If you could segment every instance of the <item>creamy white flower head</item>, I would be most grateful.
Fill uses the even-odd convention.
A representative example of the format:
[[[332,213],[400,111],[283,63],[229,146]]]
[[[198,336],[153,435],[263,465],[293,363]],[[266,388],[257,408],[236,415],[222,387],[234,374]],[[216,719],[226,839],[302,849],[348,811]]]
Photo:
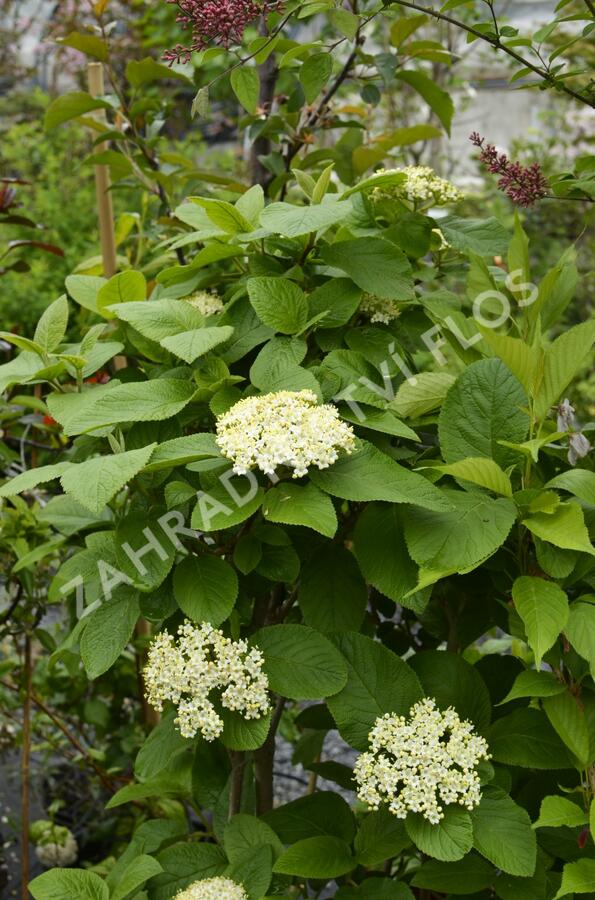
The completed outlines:
[[[47,867],[66,867],[77,861],[78,847],[76,840],[72,834],[68,829],[60,827],[55,829],[55,834],[48,833],[48,839],[42,838],[35,851],[37,858],[41,864]]]
[[[248,900],[248,896],[242,885],[226,877],[214,877],[192,883],[192,885],[176,894],[174,900]]]
[[[372,194],[374,199],[405,199],[411,202],[431,202],[435,205],[444,205],[457,202],[464,198],[464,194],[452,183],[438,176],[432,168],[427,166],[409,166],[390,170],[384,169],[377,171],[376,175],[394,174],[401,173],[405,175],[405,181],[399,184],[391,185],[381,185],[373,190]]]
[[[384,299],[372,294],[364,294],[360,306],[360,311],[368,317],[371,323],[378,323],[389,324],[400,315],[400,311],[394,301]]]
[[[219,692],[219,701],[224,708],[238,712],[247,720],[259,718],[269,712],[268,679],[262,668],[264,660],[259,649],[249,647],[245,640],[233,641],[207,622],[196,627],[187,621],[179,628],[177,640],[166,631],[156,637],[149,648],[147,665],[144,672],[147,699],[152,706],[161,712],[164,701],[171,701],[177,708],[176,724],[184,737],[191,738],[200,733],[205,740],[212,741],[222,733],[224,724],[212,701],[213,692]]]
[[[216,441],[224,456],[233,461],[235,474],[244,474],[255,466],[270,476],[280,466],[291,468],[294,479],[306,475],[311,465],[323,470],[337,461],[340,450],[350,454],[354,447],[353,428],[340,420],[338,410],[330,404],[318,405],[316,395],[310,389],[297,392],[283,391],[244,399],[235,404],[228,412],[218,418]]]
[[[481,759],[490,759],[486,740],[475,733],[472,723],[461,720],[453,708],[441,712],[432,698],[426,698],[412,706],[408,717],[387,714],[377,719],[369,735],[370,750],[360,755],[356,762],[354,772],[360,799],[374,809],[386,802],[390,811],[399,818],[405,818],[409,812],[419,813],[434,825],[444,817],[443,804],[457,804],[472,810],[481,800],[480,780],[476,768]]]
[[[185,298],[186,302],[198,309],[205,317],[221,312],[224,308],[224,304],[217,294],[206,291],[198,291]]]

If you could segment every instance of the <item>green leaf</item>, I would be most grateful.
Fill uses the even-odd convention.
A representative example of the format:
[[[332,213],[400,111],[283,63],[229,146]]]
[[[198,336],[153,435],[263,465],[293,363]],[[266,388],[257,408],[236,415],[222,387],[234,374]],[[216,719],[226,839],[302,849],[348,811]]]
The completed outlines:
[[[548,411],[560,398],[563,392],[582,367],[588,358],[595,340],[595,321],[591,320],[575,326],[558,337],[546,351],[543,374],[543,379],[535,397],[535,415],[540,418],[545,416]]]
[[[564,630],[566,636],[575,650],[590,664],[591,673],[595,673],[595,604],[588,602],[581,602],[580,600],[570,605],[568,621]]]
[[[469,812],[456,806],[451,805],[444,808],[444,817],[438,824],[432,825],[422,814],[410,813],[406,818],[406,829],[411,839],[422,853],[439,860],[449,862],[460,860],[470,851],[473,845],[473,829]]]
[[[151,884],[151,900],[168,900],[193,883],[199,880],[221,876],[227,866],[227,861],[222,850],[215,844],[182,842],[171,845],[157,854],[157,859],[163,869],[163,873],[155,877]]]
[[[205,209],[208,217],[215,225],[223,231],[229,234],[234,235],[239,233],[252,231],[252,223],[242,214],[240,210],[232,204],[226,201],[201,197],[192,198],[193,202]]]
[[[24,472],[5,482],[0,488],[0,498],[5,497],[11,497],[24,492],[31,490],[39,485],[55,479],[59,477],[69,469],[72,465],[71,463],[64,462],[32,469]]]
[[[330,17],[333,24],[342,34],[350,40],[355,38],[359,24],[359,17],[345,9],[338,8],[330,11]]]
[[[242,714],[224,709],[220,713],[224,722],[224,729],[221,736],[222,744],[229,749],[238,750],[256,750],[263,745],[269,733],[271,721],[271,713],[263,715],[257,719],[247,720]]]
[[[205,532],[217,531],[231,527],[244,521],[254,514],[262,505],[265,495],[264,489],[260,487],[255,488],[252,483],[247,483],[241,475],[209,487],[209,491],[199,491],[197,503],[193,511],[191,521],[191,527]],[[226,490],[226,484],[230,490]]]
[[[193,555],[188,557],[176,566],[173,581],[174,593],[177,603],[185,614],[196,623],[208,622],[217,627],[229,617],[238,594],[238,581],[236,573],[228,563],[218,557],[208,556],[197,557]]]
[[[154,451],[148,465],[144,467],[145,472],[159,471],[205,459],[220,457],[220,452],[215,440],[215,436],[210,433],[197,433],[173,439],[159,444]]]
[[[304,95],[307,103],[310,104],[314,101],[331,76],[333,67],[333,58],[330,52],[320,52],[312,55],[307,58],[302,65],[299,71],[299,78],[304,90]]]
[[[110,103],[98,98],[94,98],[85,92],[72,92],[60,96],[53,101],[46,110],[44,117],[44,127],[47,132],[65,122],[83,115],[89,112],[99,109],[111,110]]]
[[[595,889],[595,859],[584,858],[574,862],[566,863],[563,870],[561,886],[557,894],[555,895],[554,900],[562,900],[562,898],[572,897],[575,894],[592,893]]]
[[[405,521],[405,535],[410,556],[422,567],[436,570],[469,572],[494,554],[506,539],[516,518],[516,506],[505,498],[493,499],[484,494],[445,490],[444,497],[451,505],[451,510],[444,512],[430,512],[424,509],[412,508]]]
[[[242,857],[237,859],[231,863],[225,874],[233,881],[243,885],[249,900],[260,900],[268,890],[272,879],[273,850],[269,844],[255,848],[248,849]]]
[[[528,670],[520,673],[516,678],[509,692],[498,705],[502,705],[516,699],[528,697],[545,697],[552,696],[564,692],[566,686],[556,679],[553,674],[545,671]]]
[[[347,670],[343,658],[330,641],[312,628],[302,625],[276,625],[262,629],[251,636],[250,642],[261,650],[265,658],[264,669],[269,679],[271,689],[290,699],[317,699],[334,695],[344,687],[347,679]]]
[[[528,415],[523,411],[528,402],[522,386],[503,363],[496,358],[475,362],[467,368],[448,392],[440,413],[439,422],[439,437],[443,458],[447,464],[470,457],[482,457],[491,458],[504,468],[516,459],[498,443],[503,439],[518,443],[525,439],[528,428]]]
[[[61,869],[55,868],[40,875],[29,883],[29,891],[35,900],[68,900],[75,897],[79,900],[108,900],[110,894],[107,885],[97,874],[78,869]]]
[[[79,305],[97,314],[97,295],[102,286],[107,283],[105,278],[96,276],[71,275],[66,278],[65,283],[68,293]]]
[[[106,42],[97,36],[92,34],[75,32],[74,31],[69,33],[66,37],[60,38],[56,41],[59,45],[71,47],[99,61],[103,62],[107,61],[108,49]]]
[[[275,330],[284,334],[295,334],[302,331],[308,320],[308,304],[306,296],[300,287],[293,282],[283,278],[257,277],[248,280],[248,293],[251,305],[262,322]]]
[[[450,95],[440,88],[434,81],[421,71],[397,71],[394,76],[414,88],[423,98],[442,124],[449,137],[451,124],[454,113],[454,105]]]
[[[284,844],[291,844],[311,836],[333,836],[351,844],[356,831],[354,815],[346,801],[338,794],[328,791],[320,791],[314,794],[304,796],[275,808],[264,816],[266,822],[276,833]]]
[[[380,808],[379,810],[370,812],[361,820],[354,843],[358,864],[370,868],[378,866],[386,860],[399,855],[411,842],[406,830],[404,821],[397,818],[385,808]]]
[[[343,499],[355,501],[385,501],[397,503],[408,503],[434,510],[443,510],[451,508],[451,504],[444,494],[422,476],[403,467],[368,442],[358,441],[356,450],[352,455],[342,457],[326,470],[311,470],[310,475],[311,481],[318,487],[330,494]]]
[[[454,376],[444,373],[427,372],[418,375],[401,383],[394,398],[388,406],[399,415],[405,417],[418,418],[432,412],[441,406],[450,388],[455,382]]]
[[[167,710],[142,744],[134,762],[134,771],[136,778],[143,781],[153,778],[166,770],[172,760],[190,746],[190,741],[182,736],[173,723],[178,711],[172,708]]]
[[[518,338],[502,335],[478,323],[478,327],[484,339],[490,346],[496,355],[502,360],[523,386],[528,395],[532,395],[534,391],[534,385],[542,363],[542,352],[538,348],[532,347],[524,341]]]
[[[208,86],[202,86],[197,92],[193,99],[191,107],[191,114],[192,118],[198,116],[202,118],[206,118],[209,112],[209,91]]]
[[[324,230],[342,221],[352,213],[353,208],[351,203],[346,201],[337,201],[329,199],[324,203],[312,206],[299,207],[289,203],[279,202],[269,204],[263,211],[260,218],[261,226],[272,232],[291,238]]]
[[[51,352],[61,343],[65,336],[68,322],[68,304],[66,295],[63,295],[46,308],[38,322],[34,335],[35,342],[41,345],[46,352]]]
[[[564,797],[558,796],[547,796],[542,799],[538,820],[534,823],[533,828],[566,826],[572,828],[587,824],[589,818],[586,812],[578,805]]]
[[[440,708],[445,709],[452,705],[463,719],[472,721],[477,728],[483,732],[489,724],[491,717],[491,703],[489,693],[477,669],[457,654],[442,650],[430,650],[417,653],[410,660],[409,664],[421,682],[425,696],[433,696]]]
[[[162,510],[157,513],[133,512],[123,517],[119,522],[116,529],[116,552],[118,569],[128,577],[136,589],[147,593],[156,590],[164,581],[172,567],[178,549],[169,532],[164,528],[160,521]]]
[[[544,698],[542,702],[543,707],[550,722],[564,743],[579,762],[581,770],[586,768],[591,761],[590,750],[589,732],[584,709],[579,706],[577,700],[566,690],[564,693]]]
[[[275,863],[273,871],[278,874],[296,875],[307,878],[322,878],[327,879],[339,877],[348,873],[357,866],[348,844],[338,838],[327,836],[320,836],[305,839],[297,842],[287,849]]]
[[[224,831],[224,846],[227,857],[232,863],[243,858],[247,851],[266,845],[270,846],[277,857],[283,850],[283,845],[272,827],[260,819],[248,814],[237,814],[232,817],[227,824]]]
[[[134,302],[146,302],[147,289],[146,280],[141,272],[127,270],[113,276],[99,289],[96,299],[97,311],[102,315],[107,315],[110,305]]]
[[[388,712],[406,716],[414,704],[424,696],[418,678],[408,665],[394,653],[382,645],[363,635],[351,633],[337,635],[334,640],[347,665],[347,682],[341,691],[328,699],[327,704],[341,734],[345,741],[358,750],[368,750],[368,734],[377,718]]]
[[[332,538],[337,530],[337,516],[332,501],[313,484],[302,486],[290,483],[284,483],[267,491],[263,505],[263,513],[266,519],[273,522],[292,525],[299,525],[311,528],[327,537]]]
[[[178,333],[162,339],[159,344],[189,364],[193,363],[197,358],[207,353],[216,347],[226,342],[233,335],[234,329],[230,326],[220,326],[216,327],[206,327],[196,330]]]
[[[331,544],[307,560],[302,567],[298,597],[299,604],[307,624],[321,631],[357,631],[362,624],[368,601],[368,592],[355,558],[344,546]]]
[[[516,609],[524,623],[529,644],[535,653],[536,665],[540,666],[543,655],[552,647],[565,627],[569,615],[567,594],[557,585],[542,578],[521,575],[514,583],[512,593]]]
[[[427,861],[417,870],[411,882],[413,886],[435,893],[445,893],[457,895],[474,894],[481,892],[491,885],[494,878],[494,871],[491,865],[475,853],[470,853],[462,859],[455,862],[446,863],[434,860]]]
[[[591,505],[595,505],[595,472],[583,469],[571,469],[556,476],[548,482],[544,487],[567,491],[586,503]]]
[[[345,324],[349,321],[359,307],[362,295],[362,291],[348,278],[334,278],[327,281],[311,293],[308,298],[310,314],[315,317],[325,312],[324,317],[320,320],[317,327],[321,329],[335,328]]]
[[[127,63],[125,73],[127,79],[132,86],[137,88],[149,83],[164,80],[176,80],[188,83],[190,80],[188,76],[182,72],[160,63],[151,57],[146,57],[141,60],[131,60]]]
[[[176,416],[191,400],[195,391],[195,385],[181,378],[162,378],[148,381],[94,387],[79,394],[52,394],[46,399],[51,414],[63,427],[65,434],[70,436],[90,432],[107,426],[125,422],[160,421]],[[101,387],[107,388],[102,392]]]
[[[529,877],[535,873],[537,848],[536,837],[527,812],[519,806],[502,790],[491,787],[485,790],[480,805],[470,812],[473,824],[473,846],[484,856],[498,868],[514,876]]]
[[[409,555],[404,538],[404,512],[398,505],[375,503],[369,503],[358,519],[353,535],[354,551],[361,570],[367,581],[379,591],[394,601],[409,606],[413,601],[404,602],[403,598],[414,588],[417,582],[417,567]]]
[[[493,460],[481,457],[469,457],[449,464],[431,466],[433,469],[461,480],[473,483],[506,497],[512,497],[512,486],[509,476]]]
[[[509,233],[496,218],[492,217],[478,219],[464,218],[450,215],[439,219],[440,231],[451,246],[465,254],[474,253],[480,256],[491,256],[505,253],[509,240]]]
[[[140,613],[138,599],[127,592],[124,596],[103,602],[100,607],[90,614],[82,635],[80,645],[81,655],[88,678],[92,680],[107,672],[118,658],[130,640]]]
[[[523,520],[523,525],[539,538],[563,549],[576,550],[595,556],[595,550],[591,543],[584,519],[583,511],[579,505],[573,502],[560,504],[553,513],[538,513]]]
[[[494,761],[525,768],[544,769],[565,769],[573,767],[567,750],[543,713],[539,710],[526,708],[517,710],[493,723],[487,735],[488,744]]]
[[[93,458],[79,464],[70,466],[60,479],[63,489],[91,512],[99,514],[113,498],[147,463],[156,445],[152,444],[146,447],[113,455]]]
[[[410,263],[404,253],[391,242],[376,237],[367,237],[342,241],[324,246],[321,250],[321,256],[328,265],[344,272],[363,290],[385,299],[406,301],[413,298],[414,294]]]
[[[185,301],[168,299],[119,303],[115,303],[109,307],[109,312],[115,314],[117,318],[129,323],[141,334],[150,340],[159,342],[163,339],[180,333],[202,328],[204,321],[202,314],[194,307]]]
[[[136,894],[150,878],[163,872],[162,866],[152,857],[145,854],[141,854],[128,865],[118,882],[115,890],[111,895],[111,900],[124,900],[132,894]]]
[[[247,112],[252,115],[256,112],[258,106],[260,86],[259,76],[256,68],[243,65],[232,70],[230,77],[230,81],[232,89],[238,100]]]

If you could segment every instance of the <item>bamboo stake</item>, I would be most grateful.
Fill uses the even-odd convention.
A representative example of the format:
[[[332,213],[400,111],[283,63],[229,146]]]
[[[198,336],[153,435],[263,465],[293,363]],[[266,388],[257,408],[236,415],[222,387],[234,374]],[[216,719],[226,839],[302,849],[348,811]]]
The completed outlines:
[[[21,869],[21,894],[22,900],[28,900],[29,896],[30,860],[29,840],[30,814],[30,763],[31,741],[31,704],[32,682],[32,664],[31,641],[28,631],[25,635],[24,652],[24,671],[23,675],[25,696],[23,706],[23,722],[21,764]]]
[[[110,278],[116,273],[117,265],[114,220],[109,167],[105,165],[95,165],[95,179],[103,268],[105,277]],[[105,91],[103,66],[101,62],[88,62],[88,78],[89,92],[92,97],[98,97],[103,95]],[[105,121],[105,111],[97,111],[96,116],[99,121]],[[109,148],[106,142],[97,147],[98,152],[102,152]]]

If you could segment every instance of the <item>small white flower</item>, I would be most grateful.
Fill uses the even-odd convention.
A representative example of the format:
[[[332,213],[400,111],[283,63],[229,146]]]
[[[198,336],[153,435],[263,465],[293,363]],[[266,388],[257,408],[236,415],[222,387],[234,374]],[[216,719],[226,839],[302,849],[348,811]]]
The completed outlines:
[[[372,294],[364,294],[360,306],[360,311],[368,317],[371,323],[378,323],[389,324],[400,315],[400,311],[395,303],[391,300],[384,299]]]
[[[271,476],[280,465],[293,469],[294,479],[306,475],[311,465],[323,470],[337,461],[340,450],[350,454],[354,447],[353,428],[340,420],[337,409],[329,404],[318,405],[316,396],[310,389],[297,392],[284,391],[243,399],[218,419],[216,441],[224,456],[233,461],[233,472],[242,475],[254,467]]]
[[[192,885],[176,894],[174,900],[248,900],[248,896],[242,885],[226,877],[214,877],[207,879],[195,882]]]
[[[205,291],[198,291],[185,298],[186,302],[198,309],[205,317],[219,313],[224,309],[224,305],[218,294]]]
[[[214,691],[220,691],[219,699],[223,707],[240,713],[247,720],[260,718],[269,711],[268,679],[262,668],[264,660],[261,652],[256,648],[250,648],[245,640],[233,641],[207,622],[197,627],[186,621],[179,629],[177,642],[167,631],[156,636],[149,649],[148,660],[144,673],[147,699],[152,706],[161,711],[166,700],[177,706],[178,715],[175,722],[184,737],[191,738],[200,733],[205,740],[212,741],[222,733],[224,724],[210,697]]]
[[[373,198],[377,200],[386,199],[405,199],[411,202],[430,202],[434,205],[444,205],[457,202],[464,198],[464,194],[452,183],[438,176],[432,168],[427,166],[409,166],[389,170],[385,169],[377,171],[375,175],[381,175],[402,173],[406,176],[405,181],[400,184],[390,185],[381,185],[374,189],[372,193]]]
[[[476,768],[480,760],[489,758],[487,742],[475,733],[472,723],[461,720],[453,708],[441,712],[432,698],[426,698],[412,706],[408,718],[387,714],[377,719],[369,735],[370,750],[361,754],[356,761],[354,774],[358,787],[358,797],[374,809],[387,802],[389,811],[399,818],[405,818],[410,811],[419,813],[434,825],[444,817],[443,804],[458,804],[472,810],[481,800],[480,780]]]
[[[56,826],[40,839],[35,851],[39,862],[46,867],[66,867],[77,861],[78,851],[78,846],[75,838],[66,827]]]

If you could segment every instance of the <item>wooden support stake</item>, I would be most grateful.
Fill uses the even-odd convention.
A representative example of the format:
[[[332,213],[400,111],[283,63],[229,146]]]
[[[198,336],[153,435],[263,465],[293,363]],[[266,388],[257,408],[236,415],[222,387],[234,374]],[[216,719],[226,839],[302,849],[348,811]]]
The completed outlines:
[[[109,167],[105,165],[95,165],[95,179],[103,268],[105,277],[110,278],[116,273],[117,265],[114,220]],[[88,78],[89,92],[92,97],[100,97],[105,93],[103,66],[101,62],[88,62]],[[97,152],[104,152],[109,147],[105,142],[97,146]],[[99,121],[105,121],[105,111],[97,111],[96,116]]]

